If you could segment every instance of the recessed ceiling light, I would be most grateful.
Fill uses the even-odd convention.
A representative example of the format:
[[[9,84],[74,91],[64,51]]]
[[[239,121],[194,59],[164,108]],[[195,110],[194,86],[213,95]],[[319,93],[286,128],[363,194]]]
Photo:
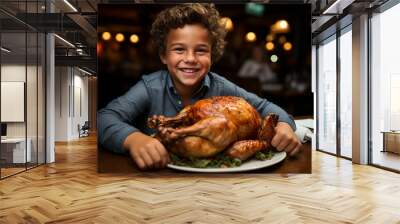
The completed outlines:
[[[90,76],[93,74],[83,69],[78,67],[78,71],[79,70],[84,73]]]
[[[7,53],[10,53],[12,51],[4,47],[1,47],[1,49],[0,47],[1,51],[3,51]]]
[[[75,48],[75,45],[74,45],[70,42],[60,36],[56,34],[53,35],[56,37],[66,44],[73,48]]]
[[[69,2],[67,1],[69,0],[63,0],[65,4],[67,4],[73,11],[78,12],[78,10]]]

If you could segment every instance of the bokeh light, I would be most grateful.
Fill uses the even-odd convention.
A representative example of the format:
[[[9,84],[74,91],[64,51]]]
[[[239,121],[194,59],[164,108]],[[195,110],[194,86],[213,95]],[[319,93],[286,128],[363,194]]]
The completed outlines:
[[[277,24],[280,29],[284,30],[288,29],[289,25],[287,21],[285,20],[280,20],[276,22],[278,23]]]
[[[289,23],[285,20],[279,20],[275,22],[271,27],[271,32],[274,33],[286,33],[290,31]]]
[[[132,34],[130,37],[130,41],[135,44],[139,42],[139,36],[136,34]]]
[[[276,63],[278,60],[279,59],[277,55],[271,55],[270,60],[272,61],[270,62]]]
[[[253,32],[248,32],[246,35],[245,39],[247,40],[245,41],[252,42],[256,41],[257,37],[256,39],[256,34]]]
[[[271,51],[275,48],[275,47],[274,43],[270,42],[267,42],[265,45],[266,50]]]
[[[123,42],[125,38],[123,34],[121,33],[117,33],[115,37],[116,41],[121,42]]]
[[[286,44],[285,42],[283,46],[284,50],[289,51],[292,49],[292,44],[290,42],[286,42]]]
[[[111,39],[111,35],[110,32],[103,32],[102,35],[102,39],[106,41],[110,40]]]

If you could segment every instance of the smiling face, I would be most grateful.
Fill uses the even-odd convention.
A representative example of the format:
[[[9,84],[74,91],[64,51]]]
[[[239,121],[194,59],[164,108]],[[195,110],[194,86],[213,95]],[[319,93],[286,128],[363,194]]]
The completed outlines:
[[[164,54],[160,55],[161,61],[166,64],[175,86],[180,93],[183,94],[194,91],[200,86],[201,82],[210,69],[211,63],[211,43],[209,39],[208,30],[200,25],[192,24],[194,25],[186,25],[182,28],[173,29],[169,31],[166,40],[166,49]]]

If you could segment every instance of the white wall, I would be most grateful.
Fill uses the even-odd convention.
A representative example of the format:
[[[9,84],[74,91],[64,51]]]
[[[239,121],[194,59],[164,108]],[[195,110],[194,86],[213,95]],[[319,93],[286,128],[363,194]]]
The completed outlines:
[[[27,74],[29,83],[29,87],[36,86],[36,81],[30,76],[36,76],[36,66],[29,66],[25,67],[25,65],[11,64],[6,64],[1,66],[1,81],[17,81],[26,82],[25,78],[27,68]],[[31,111],[36,111],[36,88],[27,88],[27,102],[30,106],[29,110],[27,114],[27,119],[29,123],[28,128],[32,127],[33,129],[32,131],[28,130],[28,137],[30,137],[29,134],[35,132],[36,137],[36,113],[31,113]],[[7,122],[7,137],[25,137],[25,122]],[[7,108],[1,108],[1,110],[7,110]],[[30,123],[34,122],[34,124]]]
[[[77,128],[78,124],[83,125],[85,121],[88,121],[88,80],[87,76],[83,77],[84,74],[80,72],[81,71],[75,69],[74,72],[74,80],[73,87],[74,85],[74,90],[73,95],[74,93],[74,110],[72,124],[73,129],[72,130],[72,135],[76,137],[77,137],[79,133]]]
[[[40,163],[44,163],[44,133],[45,135],[44,126],[45,124],[43,111],[44,107],[44,86],[42,68],[41,66],[36,66],[21,64],[3,64],[1,67],[1,77],[2,81],[16,81],[25,82],[26,86],[26,103],[22,109],[27,116],[26,121],[22,122],[7,122],[7,137],[12,138],[25,138],[25,134],[30,139],[33,162],[36,162],[36,158],[38,158]],[[11,108],[1,108],[1,110],[8,110]],[[37,157],[37,152],[40,155]],[[1,97],[7,97],[6,95]]]
[[[69,126],[68,124],[69,110],[68,112],[69,104],[69,98],[68,94],[69,90],[68,91],[70,80],[69,69],[66,67],[55,67],[55,141],[68,141],[68,130]]]
[[[2,81],[25,81],[25,63],[24,65],[12,64],[14,65],[8,64],[10,65],[2,65],[1,68],[1,75]],[[28,65],[28,69],[29,71],[29,67]]]
[[[55,111],[56,128],[55,141],[67,141],[79,138],[78,137],[78,124],[83,125],[88,119],[88,78],[83,76],[84,74],[75,68],[69,67],[56,67],[56,74]]]

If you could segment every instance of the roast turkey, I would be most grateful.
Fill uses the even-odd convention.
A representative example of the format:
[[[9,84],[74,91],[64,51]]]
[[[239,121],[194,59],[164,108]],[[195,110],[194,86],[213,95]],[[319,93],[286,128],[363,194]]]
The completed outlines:
[[[275,114],[270,114],[264,118],[243,98],[230,96],[218,96],[197,101],[195,104],[187,106],[179,113],[173,117],[166,117],[162,115],[154,115],[148,119],[148,126],[157,130],[155,137],[159,139],[167,149],[178,155],[188,158],[201,158],[212,157],[225,150],[226,155],[243,160],[247,159],[259,151],[269,149],[272,138],[275,134],[275,127],[278,121],[278,116]]]

